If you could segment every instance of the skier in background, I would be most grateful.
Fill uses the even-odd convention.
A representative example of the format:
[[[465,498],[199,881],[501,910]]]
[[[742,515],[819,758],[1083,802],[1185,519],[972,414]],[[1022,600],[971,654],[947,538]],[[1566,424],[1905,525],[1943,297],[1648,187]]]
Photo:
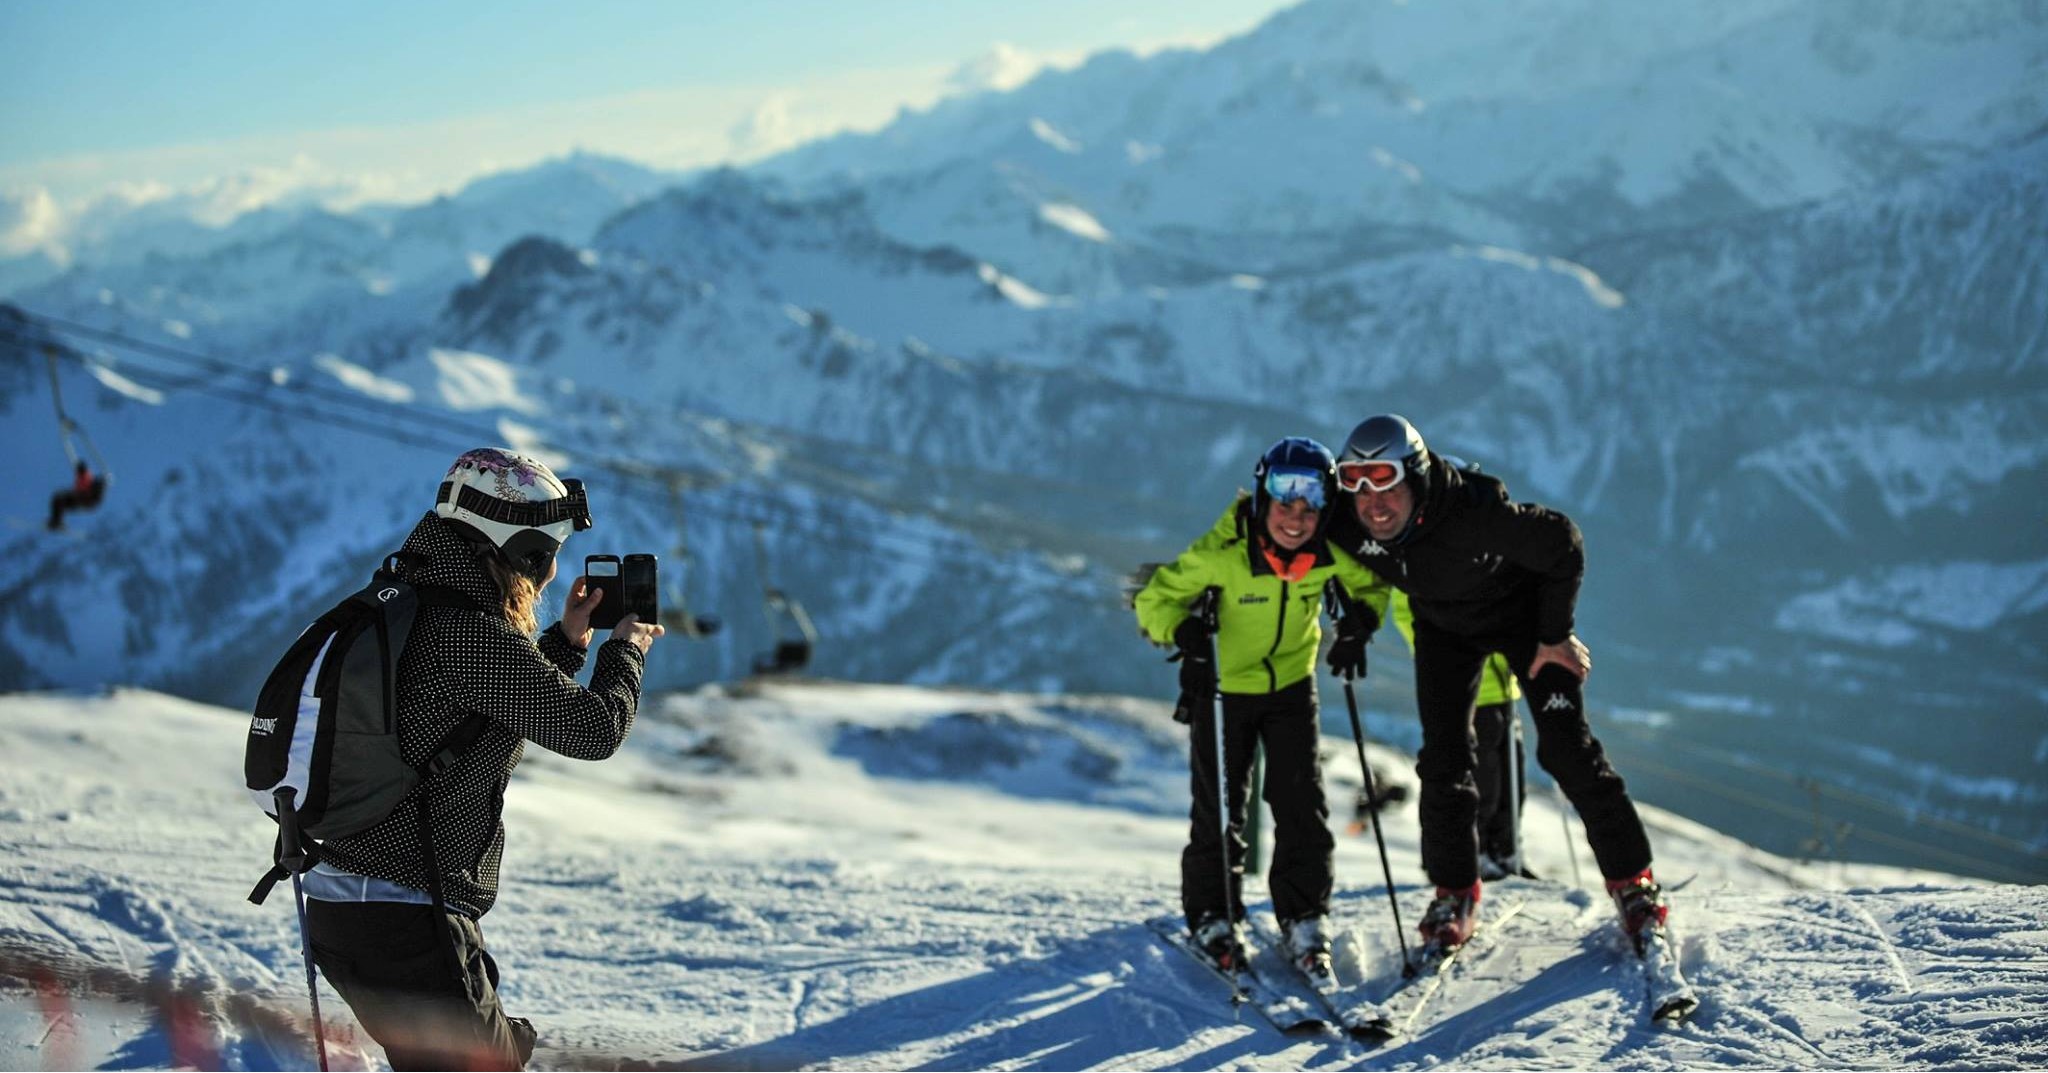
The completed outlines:
[[[1327,924],[1334,844],[1319,764],[1319,714],[1313,670],[1321,635],[1319,617],[1325,582],[1336,576],[1359,612],[1344,617],[1362,636],[1372,628],[1365,598],[1385,586],[1323,538],[1333,497],[1333,456],[1321,443],[1288,437],[1268,448],[1255,467],[1253,493],[1238,498],[1213,527],[1175,560],[1155,571],[1133,600],[1140,628],[1154,644],[1179,646],[1181,696],[1175,717],[1191,725],[1191,830],[1181,863],[1181,897],[1186,921],[1198,946],[1219,965],[1231,970],[1242,964],[1244,826],[1254,750],[1263,742],[1267,763],[1264,797],[1275,817],[1275,846],[1268,879],[1288,955],[1313,980],[1333,980]],[[1227,846],[1219,806],[1215,712],[1219,690],[1223,714],[1222,750],[1228,829]],[[1218,590],[1216,632],[1190,610],[1211,589]]]
[[[1537,757],[1575,807],[1629,936],[1664,924],[1669,910],[1651,871],[1652,851],[1636,808],[1587,723],[1582,689],[1591,664],[1589,652],[1574,634],[1574,610],[1585,567],[1581,535],[1569,517],[1539,505],[1511,502],[1500,480],[1451,466],[1432,453],[1406,418],[1390,414],[1366,419],[1351,432],[1338,463],[1337,481],[1352,509],[1333,512],[1330,541],[1409,597],[1413,612],[1416,690],[1423,740],[1418,759],[1423,866],[1437,892],[1420,924],[1425,941],[1440,947],[1459,946],[1473,933],[1481,893],[1472,712],[1489,654],[1502,653],[1527,694],[1538,734]]]

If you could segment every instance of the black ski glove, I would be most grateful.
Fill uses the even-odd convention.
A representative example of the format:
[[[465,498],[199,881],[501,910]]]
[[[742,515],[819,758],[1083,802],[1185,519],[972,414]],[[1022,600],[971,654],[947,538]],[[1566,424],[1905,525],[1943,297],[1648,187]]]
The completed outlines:
[[[1191,722],[1193,706],[1211,704],[1219,687],[1214,636],[1195,616],[1190,616],[1173,632],[1178,651],[1169,659],[1180,663],[1179,677],[1180,691],[1174,714],[1176,722],[1187,723]]]
[[[1367,643],[1378,622],[1371,610],[1361,605],[1347,602],[1334,639],[1327,654],[1327,664],[1332,674],[1347,680],[1364,678],[1367,674]]]

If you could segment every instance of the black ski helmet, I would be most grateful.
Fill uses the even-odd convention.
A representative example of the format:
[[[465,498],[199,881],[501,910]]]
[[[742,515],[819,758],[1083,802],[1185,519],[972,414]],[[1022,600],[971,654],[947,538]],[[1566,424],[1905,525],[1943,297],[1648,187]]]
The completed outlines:
[[[1356,426],[1347,437],[1339,462],[1368,460],[1399,461],[1404,467],[1404,480],[1417,482],[1418,497],[1427,486],[1430,474],[1430,454],[1420,434],[1407,419],[1397,414],[1382,414],[1367,419]]]
[[[1287,437],[1276,442],[1263,453],[1254,470],[1254,518],[1263,519],[1270,505],[1271,496],[1267,488],[1267,478],[1276,470],[1308,471],[1320,476],[1323,502],[1317,508],[1326,511],[1334,499],[1335,487],[1334,483],[1335,459],[1329,449],[1315,440],[1304,437]]]

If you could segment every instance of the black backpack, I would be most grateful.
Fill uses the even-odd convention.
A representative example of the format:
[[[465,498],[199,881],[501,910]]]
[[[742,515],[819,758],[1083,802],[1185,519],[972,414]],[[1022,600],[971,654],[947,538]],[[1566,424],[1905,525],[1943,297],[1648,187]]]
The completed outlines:
[[[245,783],[254,800],[280,824],[273,866],[251,893],[249,901],[261,905],[278,880],[307,871],[318,862],[321,841],[360,833],[386,819],[415,787],[455,763],[488,726],[488,718],[474,714],[448,733],[428,760],[417,766],[405,763],[398,739],[395,674],[420,606],[440,606],[479,610],[475,600],[455,589],[406,583],[402,574],[420,560],[402,552],[387,558],[370,583],[316,619],[289,648],[267,679],[256,702],[245,745]],[[422,808],[422,834],[433,861]],[[432,877],[438,904],[439,876]]]

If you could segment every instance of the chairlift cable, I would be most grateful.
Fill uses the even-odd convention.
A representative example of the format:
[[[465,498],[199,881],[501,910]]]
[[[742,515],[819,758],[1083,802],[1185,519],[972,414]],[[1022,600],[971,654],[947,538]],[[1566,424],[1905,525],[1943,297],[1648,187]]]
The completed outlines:
[[[364,413],[362,417],[289,404],[272,391],[256,391],[196,377],[173,378],[159,370],[124,368],[124,375],[134,373],[155,390],[197,392],[288,417],[320,423],[421,449],[460,450],[473,445],[472,439],[488,442],[504,438],[498,430],[459,421],[436,411],[435,427],[465,433],[468,439],[439,442],[400,430],[412,422],[393,420],[394,416],[414,416],[421,412],[418,406],[375,401],[294,379],[278,385],[263,371],[153,343],[137,347],[170,359],[199,365],[210,371],[256,377],[284,392],[343,401]],[[818,518],[805,525],[806,538],[851,551],[933,555],[973,562],[994,574],[1040,583],[1079,594],[1096,592],[1095,586],[1048,571],[1023,570],[1014,558],[1002,558],[998,549],[979,548],[964,535],[935,540],[900,532],[862,530]],[[787,523],[787,507],[782,502],[725,484],[716,500],[699,504],[697,512],[741,524]],[[624,478],[665,485],[679,480],[691,487],[711,487],[714,475],[631,459],[568,450],[587,463],[613,472]],[[47,342],[0,324],[0,337],[29,345]],[[90,333],[119,346],[132,341],[121,334],[94,329]],[[104,363],[74,351],[62,356],[90,367]],[[727,503],[757,508],[759,513],[731,510]]]

